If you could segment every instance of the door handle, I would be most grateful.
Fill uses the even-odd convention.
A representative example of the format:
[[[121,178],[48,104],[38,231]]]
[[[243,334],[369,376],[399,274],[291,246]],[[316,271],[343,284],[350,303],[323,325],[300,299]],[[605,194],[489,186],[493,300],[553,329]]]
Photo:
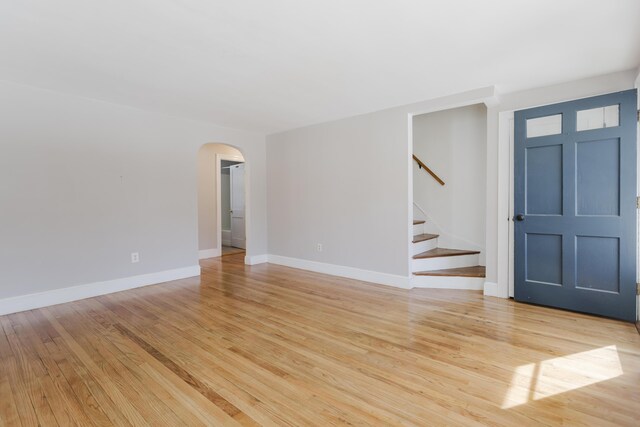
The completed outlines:
[[[516,215],[514,219],[517,221],[523,221],[525,220],[525,216],[523,214],[520,214]]]

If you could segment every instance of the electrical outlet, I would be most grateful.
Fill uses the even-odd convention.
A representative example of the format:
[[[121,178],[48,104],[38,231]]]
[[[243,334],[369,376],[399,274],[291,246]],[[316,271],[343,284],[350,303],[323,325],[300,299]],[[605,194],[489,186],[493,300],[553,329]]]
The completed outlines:
[[[131,263],[138,263],[139,261],[139,253],[137,252],[133,252],[135,253],[131,253]]]
[[[318,243],[317,246],[317,252],[321,252],[323,251],[323,247],[321,243]]]

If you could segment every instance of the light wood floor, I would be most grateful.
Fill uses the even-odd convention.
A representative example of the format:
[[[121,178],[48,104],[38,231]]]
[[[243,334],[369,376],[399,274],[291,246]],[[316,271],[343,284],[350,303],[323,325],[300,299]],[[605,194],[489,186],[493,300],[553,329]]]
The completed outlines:
[[[244,254],[245,250],[243,249],[230,246],[224,246],[223,244],[221,254],[223,256],[235,254]]]
[[[640,336],[632,324],[488,298],[471,291],[421,290],[406,291],[271,265],[243,266],[241,254],[203,261],[203,276],[32,311],[0,317],[0,425],[170,425],[326,425],[343,424],[376,425],[533,425],[638,426],[640,418]]]

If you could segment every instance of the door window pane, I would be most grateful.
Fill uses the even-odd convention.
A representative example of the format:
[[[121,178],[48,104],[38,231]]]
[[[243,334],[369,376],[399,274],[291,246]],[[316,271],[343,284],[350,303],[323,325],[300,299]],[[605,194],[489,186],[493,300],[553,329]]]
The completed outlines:
[[[619,104],[585,110],[581,110],[577,112],[577,119],[576,130],[581,131],[613,127],[619,126]]]
[[[526,120],[526,128],[527,138],[539,137],[541,136],[556,135],[562,133],[562,114],[557,114],[555,115],[535,118]]]

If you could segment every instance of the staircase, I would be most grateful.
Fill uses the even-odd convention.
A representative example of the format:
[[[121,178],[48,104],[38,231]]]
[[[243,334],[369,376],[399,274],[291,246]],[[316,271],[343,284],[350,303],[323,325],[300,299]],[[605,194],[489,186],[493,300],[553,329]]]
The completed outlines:
[[[412,264],[412,287],[455,289],[462,289],[483,290],[485,278],[485,267],[478,264],[480,251],[442,248],[438,247],[438,235],[425,233],[425,220],[413,220]]]

